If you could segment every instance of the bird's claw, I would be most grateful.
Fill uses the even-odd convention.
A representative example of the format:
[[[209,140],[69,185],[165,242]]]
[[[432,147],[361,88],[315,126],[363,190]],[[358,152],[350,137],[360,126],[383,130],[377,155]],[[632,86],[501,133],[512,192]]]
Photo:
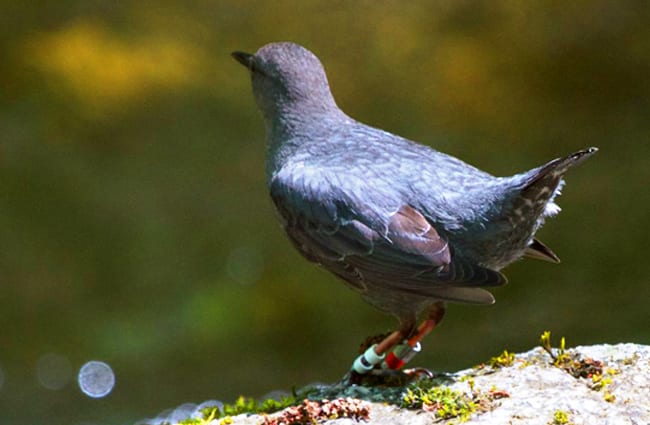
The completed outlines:
[[[398,387],[405,386],[415,381],[434,378],[435,374],[431,371],[425,368],[412,368],[407,370],[374,369],[365,374],[361,374],[351,370],[341,379],[340,384],[347,386],[350,385],[357,385],[370,387],[373,386]]]
[[[428,369],[419,367],[420,368],[412,368],[404,370],[402,372],[409,376],[414,380],[417,380],[425,378],[430,379],[434,378],[436,376],[435,373]]]

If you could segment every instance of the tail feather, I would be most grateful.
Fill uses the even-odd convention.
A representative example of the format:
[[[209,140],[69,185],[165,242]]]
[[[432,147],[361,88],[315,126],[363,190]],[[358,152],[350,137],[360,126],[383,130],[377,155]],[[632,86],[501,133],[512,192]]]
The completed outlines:
[[[545,218],[559,212],[559,207],[553,202],[563,185],[563,174],[572,167],[582,162],[597,152],[597,148],[588,148],[565,157],[553,160],[542,166],[520,174],[504,179],[504,200],[500,205],[496,216],[491,218],[481,241],[485,247],[489,248],[491,255],[481,258],[480,265],[495,270],[499,270],[525,255],[526,256],[558,263],[559,259],[550,249],[534,238],[536,231],[543,225]]]
[[[530,244],[527,248],[524,255],[527,257],[550,262],[555,263],[559,263],[560,261],[559,257],[549,248],[539,240],[535,238],[533,238]]]
[[[542,182],[546,182],[550,183],[554,181],[556,186],[568,169],[583,162],[585,160],[597,152],[599,150],[594,147],[590,147],[590,148],[579,151],[566,157],[553,160],[529,173],[530,177],[526,184],[524,191],[525,192],[534,188],[534,187],[545,186]]]
[[[592,147],[587,149],[576,152],[566,157],[553,160],[544,165],[525,174],[525,179],[518,195],[515,199],[512,206],[512,212],[521,219],[553,215],[559,211],[559,207],[552,202],[554,198],[558,195],[564,183],[562,177],[570,168],[581,163],[588,158],[597,152],[598,148]]]

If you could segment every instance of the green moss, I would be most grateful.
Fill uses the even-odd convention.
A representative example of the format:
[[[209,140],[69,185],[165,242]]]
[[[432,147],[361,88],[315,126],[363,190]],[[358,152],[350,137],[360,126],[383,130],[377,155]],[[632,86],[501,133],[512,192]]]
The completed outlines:
[[[610,368],[605,369],[603,362],[589,358],[584,358],[577,353],[568,353],[565,349],[565,337],[561,338],[560,346],[555,352],[551,345],[550,331],[545,331],[540,338],[541,347],[550,354],[553,360],[553,365],[562,369],[569,373],[576,378],[584,378],[588,380],[587,384],[589,388],[595,391],[603,391],[603,397],[606,402],[614,402],[617,398],[607,390],[608,385],[612,383],[612,376],[619,373],[618,369]]]
[[[568,414],[566,411],[560,410],[556,410],[553,415],[553,418],[551,422],[548,423],[551,425],[571,425],[572,423],[570,420],[569,412]]]
[[[496,356],[490,358],[487,362],[474,366],[473,368],[475,372],[470,375],[475,376],[482,375],[492,373],[497,369],[513,366],[515,359],[515,353],[510,352],[507,350],[503,350],[503,352]],[[525,362],[521,361],[522,366],[526,366]]]
[[[461,392],[455,391],[447,387],[427,387],[426,383],[419,382],[408,388],[402,397],[402,407],[414,409],[420,409],[433,412],[438,418],[445,419],[457,418],[465,422],[476,409],[476,403],[469,397]]]
[[[554,354],[554,352],[551,343],[551,331],[545,331],[540,337],[540,343],[543,349],[548,352],[553,359],[555,366],[561,367],[571,362],[571,356],[567,353],[565,348],[566,342],[565,338],[561,337],[560,346]]]
[[[299,403],[298,402],[295,395],[294,396],[284,397],[280,400],[268,399],[260,403],[252,398],[248,398],[241,396],[232,404],[225,404],[217,417],[218,418],[226,416],[234,416],[245,413],[271,413]]]
[[[228,425],[232,423],[232,416],[236,416],[242,414],[265,413],[271,413],[298,404],[297,395],[287,397],[283,397],[281,400],[267,399],[262,402],[258,402],[252,398],[248,398],[241,396],[231,404],[224,404],[221,409],[217,406],[213,406],[202,409],[200,418],[188,418],[179,422],[178,425],[206,425],[216,419],[220,419],[219,425]]]
[[[612,383],[613,379],[610,375],[615,375],[619,373],[619,371],[611,368],[606,370],[604,374],[597,375],[593,375],[589,384],[589,388],[596,391],[603,391],[603,396],[604,400],[610,403],[616,401],[616,396],[608,391],[608,385]]]
[[[442,386],[434,380],[423,379],[409,386],[402,395],[401,407],[416,409],[432,412],[440,419],[456,419],[460,422],[467,421],[474,412],[486,412],[492,410],[495,406],[494,400],[510,397],[507,392],[494,387],[487,391],[481,391],[476,388],[474,380],[470,378],[466,380],[469,387],[469,394],[453,390],[447,386]]]
[[[623,365],[632,365],[638,362],[639,358],[639,357],[638,353],[634,353],[633,356],[623,359],[622,362]]]
[[[561,337],[560,347],[554,350],[551,344],[551,335],[550,331],[545,331],[540,338],[540,343],[543,349],[548,352],[553,360],[553,365],[564,370],[576,378],[591,378],[595,375],[602,375],[603,371],[603,362],[589,358],[584,358],[578,353],[570,353],[566,351],[565,344],[565,338]]]
[[[488,361],[488,365],[495,369],[512,366],[515,358],[515,354],[508,351],[504,350],[500,355],[493,357]]]
[[[608,391],[605,391],[603,397],[605,401],[609,403],[613,403],[616,399],[616,396]]]
[[[189,418],[181,421],[178,425],[206,425],[219,416],[219,408],[216,406],[213,407],[208,407],[201,409],[201,418]]]

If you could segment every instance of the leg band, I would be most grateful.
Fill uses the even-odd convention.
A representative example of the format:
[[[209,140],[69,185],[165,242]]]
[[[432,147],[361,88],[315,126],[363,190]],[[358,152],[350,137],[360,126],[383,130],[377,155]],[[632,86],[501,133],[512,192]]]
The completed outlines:
[[[383,366],[384,368],[397,370],[401,368],[417,354],[421,351],[421,345],[418,341],[414,346],[411,346],[407,343],[401,344],[396,347],[391,353],[389,353]]]
[[[376,343],[370,347],[361,355],[355,360],[352,366],[352,370],[360,374],[364,374],[368,372],[374,368],[378,364],[382,362],[386,358],[385,354],[379,355],[375,352]]]

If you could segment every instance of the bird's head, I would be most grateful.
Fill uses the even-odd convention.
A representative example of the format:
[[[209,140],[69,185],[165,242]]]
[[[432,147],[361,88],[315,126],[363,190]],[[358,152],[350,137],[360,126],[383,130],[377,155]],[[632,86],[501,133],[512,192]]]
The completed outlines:
[[[332,96],[324,69],[318,58],[308,50],[301,46],[290,42],[281,42],[266,44],[254,54],[236,51],[231,54],[235,59],[250,71],[254,95],[259,108],[267,121],[285,118],[284,115],[306,115],[331,112],[338,110]]]

